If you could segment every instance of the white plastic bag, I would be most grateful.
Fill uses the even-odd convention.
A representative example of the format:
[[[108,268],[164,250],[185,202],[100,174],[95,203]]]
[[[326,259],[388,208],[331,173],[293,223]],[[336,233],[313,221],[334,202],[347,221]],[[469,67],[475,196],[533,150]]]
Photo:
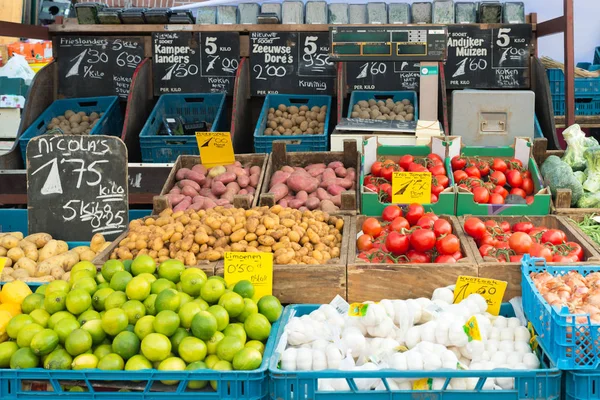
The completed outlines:
[[[20,78],[24,79],[26,85],[30,85],[35,73],[31,68],[23,55],[15,54],[8,61],[0,70],[0,76],[4,77],[13,78]]]

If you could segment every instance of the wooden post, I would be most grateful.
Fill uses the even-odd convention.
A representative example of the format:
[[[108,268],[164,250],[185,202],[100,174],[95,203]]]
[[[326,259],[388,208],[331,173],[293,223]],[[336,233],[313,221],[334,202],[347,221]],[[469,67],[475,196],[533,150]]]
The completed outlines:
[[[564,54],[565,76],[565,112],[566,126],[572,126],[575,122],[575,105],[574,82],[574,19],[573,0],[564,0]]]

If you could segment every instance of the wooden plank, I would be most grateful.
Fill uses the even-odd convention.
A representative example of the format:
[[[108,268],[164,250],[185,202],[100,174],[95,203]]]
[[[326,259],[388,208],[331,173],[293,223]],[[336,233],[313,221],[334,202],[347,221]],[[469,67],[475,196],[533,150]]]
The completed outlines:
[[[273,141],[273,150],[269,159],[265,173],[265,178],[260,195],[259,205],[272,207],[275,203],[273,194],[269,192],[270,188],[269,186],[272,175],[283,166],[288,165],[294,167],[304,167],[314,163],[323,163],[327,164],[334,161],[342,161],[347,169],[351,167],[356,169],[356,175],[355,190],[348,190],[341,193],[341,206],[339,210],[336,214],[340,215],[356,215],[359,206],[358,197],[360,178],[360,164],[361,156],[357,149],[357,142],[352,140],[344,141],[344,152],[286,152],[285,143],[278,141]]]
[[[123,128],[121,138],[127,146],[128,152],[128,160],[131,162],[142,162],[139,135],[147,119],[152,111],[153,107],[152,63],[150,59],[146,57],[136,69],[133,75],[128,96]]]
[[[398,264],[368,263],[357,257],[356,236],[366,216],[357,216],[354,221],[349,248],[348,263],[348,302],[378,301],[384,299],[405,299],[423,297],[430,297],[436,288],[455,284],[458,277],[462,275],[473,276],[478,276],[478,268],[471,250],[467,243],[463,230],[457,218],[453,216],[439,216],[450,222],[453,228],[453,233],[460,239],[463,258],[452,264],[414,264],[406,263]]]
[[[498,222],[507,221],[512,225],[518,222],[525,221],[531,222],[536,226],[544,226],[550,229],[559,229],[565,232],[567,240],[579,243],[584,251],[585,261],[574,263],[555,263],[549,262],[548,265],[565,265],[569,266],[580,265],[596,265],[600,260],[600,252],[595,248],[590,245],[588,240],[584,239],[584,233],[573,224],[569,224],[564,217],[550,215],[548,216],[477,216],[484,221],[493,220]],[[481,257],[475,241],[472,237],[465,235],[466,244],[470,247],[472,253],[479,268],[479,276],[487,278],[506,280],[508,283],[505,299],[507,300],[513,297],[521,295],[521,284],[520,263],[505,263],[493,261],[488,257]],[[469,216],[458,217],[461,227]]]
[[[22,22],[23,12],[23,0],[5,0],[0,3],[0,13],[3,22],[10,22],[19,24]],[[0,44],[9,44],[18,41],[18,37],[7,37],[0,32]],[[15,34],[11,29],[10,34]],[[2,26],[0,24],[0,30],[2,30]]]
[[[14,42],[13,37],[22,37],[32,39],[39,39],[46,40],[50,39],[49,28],[47,27],[25,24],[10,22],[6,22],[4,19],[7,16],[4,14],[0,14],[3,19],[0,24],[0,36],[6,36],[10,38],[10,42]],[[2,0],[1,5],[10,0]],[[18,6],[22,8],[22,5]]]
[[[240,208],[248,209],[257,206],[259,196],[264,178],[267,162],[268,154],[241,154],[235,155],[235,159],[240,162],[243,166],[257,166],[261,167],[261,171],[257,187],[254,195],[238,195],[234,196],[234,206]],[[157,215],[170,206],[166,196],[175,185],[177,181],[176,176],[177,171],[183,168],[191,169],[194,165],[201,164],[201,160],[198,156],[186,155],[180,155],[173,166],[163,186],[159,196],[155,196],[154,203],[153,213]]]
[[[583,128],[596,128],[600,127],[600,115],[587,116],[581,115],[576,115],[575,118],[575,123],[579,124]],[[555,122],[556,128],[566,128],[565,121],[565,116],[554,116],[554,120]]]

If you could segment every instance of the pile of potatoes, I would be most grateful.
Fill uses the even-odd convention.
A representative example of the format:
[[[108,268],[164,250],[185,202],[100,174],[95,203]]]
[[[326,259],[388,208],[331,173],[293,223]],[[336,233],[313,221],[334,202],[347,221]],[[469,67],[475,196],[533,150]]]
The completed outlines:
[[[355,168],[345,168],[341,161],[336,161],[326,164],[322,163],[309,165],[305,167],[284,166],[273,174],[269,183],[269,193],[274,194],[274,201],[281,206],[297,209],[301,211],[318,209],[330,213],[338,211],[341,204],[341,193],[347,190],[355,190],[356,172]]]
[[[288,106],[281,104],[276,108],[270,108],[267,118],[267,124],[263,135],[274,136],[283,136],[312,134],[317,135],[324,134],[326,129],[325,124],[327,112],[327,106],[314,106],[311,108],[305,105],[301,106]]]
[[[58,279],[69,280],[71,268],[80,261],[91,261],[101,251],[110,245],[101,234],[96,234],[92,239],[89,246],[80,246],[69,250],[68,245],[65,241],[55,240],[49,233],[38,233],[24,237],[21,232],[0,233],[0,257],[7,257],[7,261],[0,277],[0,281],[6,282],[16,280],[31,282],[50,282]]]
[[[362,100],[353,106],[351,117],[355,118],[381,120],[414,121],[414,107],[410,100],[406,99],[394,102],[393,98],[387,98],[384,102],[384,100],[369,99],[368,101]]]
[[[209,168],[199,164],[193,166],[192,169],[184,168],[179,169],[176,174],[177,183],[170,191],[167,197],[170,205],[175,211],[208,209],[218,206],[232,207],[234,195],[248,195],[251,204],[260,179],[261,167],[248,165],[244,166],[237,160],[234,164]]]
[[[199,260],[214,261],[221,260],[227,251],[242,252],[266,252],[273,253],[275,264],[324,264],[333,259],[339,258],[344,220],[321,211],[300,211],[276,205],[272,207],[253,208],[249,210],[220,207],[197,211],[191,210],[175,212],[171,209],[164,210],[160,215],[130,222],[127,236],[120,242],[111,255],[111,259],[128,260],[142,254],[148,254],[159,263],[169,259],[177,259],[189,266],[196,266]]]
[[[89,134],[93,128],[98,122],[104,113],[91,112],[89,115],[83,111],[75,113],[73,110],[67,110],[64,115],[53,118],[47,127],[47,132],[56,129],[60,129],[64,134],[71,135],[78,135]]]

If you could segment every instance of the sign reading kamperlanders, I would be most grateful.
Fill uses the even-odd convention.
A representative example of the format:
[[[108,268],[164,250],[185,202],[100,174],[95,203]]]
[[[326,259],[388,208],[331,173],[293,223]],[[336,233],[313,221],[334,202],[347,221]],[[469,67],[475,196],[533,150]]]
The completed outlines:
[[[235,163],[235,157],[230,132],[196,132],[196,137],[200,154],[201,163],[209,168],[220,165],[227,165]]]
[[[456,304],[467,298],[470,294],[478,294],[485,298],[488,305],[487,313],[488,312],[493,315],[498,315],[499,313],[505,291],[507,287],[507,282],[498,280],[475,277],[467,276],[459,276],[456,282],[456,286],[454,292],[454,299],[453,303]]]
[[[242,252],[225,252],[224,257],[224,278],[228,286],[232,285],[240,281],[245,280],[251,282],[255,289],[254,299],[257,300],[266,295],[272,295],[273,281],[273,253],[255,252],[248,253]]]
[[[401,204],[410,204],[412,203],[427,204],[431,203],[431,184],[432,178],[430,172],[394,172],[392,178],[392,203]]]

